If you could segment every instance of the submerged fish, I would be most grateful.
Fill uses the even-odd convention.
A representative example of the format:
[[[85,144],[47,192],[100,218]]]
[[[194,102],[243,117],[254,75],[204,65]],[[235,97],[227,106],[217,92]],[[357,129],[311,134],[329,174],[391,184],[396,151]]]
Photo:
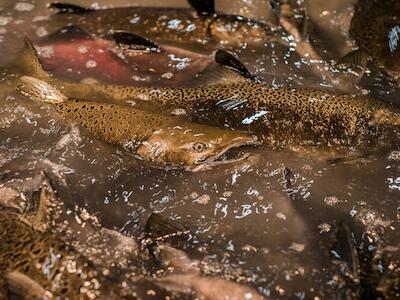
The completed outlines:
[[[357,2],[354,16],[351,21],[350,34],[355,40],[359,48],[369,54],[373,61],[391,73],[396,76],[400,76],[400,3],[396,0],[387,0],[383,1],[377,0],[361,0]]]
[[[78,81],[88,78],[92,78],[102,82],[138,86],[185,86],[197,76],[208,68],[215,68],[216,64],[213,57],[170,46],[160,46],[139,36],[125,32],[116,32],[108,39],[95,37],[76,26],[68,26],[41,39],[36,45],[41,63],[44,69],[57,77]]]
[[[157,278],[156,283],[161,287],[172,292],[183,292],[197,295],[196,299],[231,300],[267,300],[255,289],[248,286],[214,276],[207,276],[202,274],[199,262],[190,258],[184,251],[168,246],[166,242],[175,236],[189,235],[190,231],[186,226],[173,222],[166,218],[158,214],[152,214],[147,221],[145,231],[147,236],[151,239],[152,243],[150,248],[153,255],[164,270],[166,274]]]
[[[219,43],[231,47],[238,47],[246,45],[261,45],[271,39],[276,39],[270,25],[240,16],[216,13],[213,0],[201,1],[190,0],[189,2],[194,9],[178,8],[136,7],[124,7],[104,9],[92,9],[64,3],[53,3],[48,6],[57,10],[58,14],[53,15],[51,19],[52,23],[56,22],[62,26],[72,23],[83,27],[91,32],[102,35],[106,34],[113,30],[122,30],[132,32],[159,41],[178,43],[199,43],[203,45],[209,42]]]
[[[42,196],[45,186],[40,193],[39,203],[24,197],[15,198],[13,206],[9,206],[9,201],[0,200],[0,299],[7,299],[36,299],[159,299],[168,295],[150,279],[134,274],[130,268],[128,272],[113,272],[114,265],[110,264],[99,265],[85,255],[63,239],[63,234],[49,229],[49,227],[66,226],[64,222],[56,221],[53,216],[53,206],[58,204],[52,202],[44,204],[43,200],[50,199]],[[118,243],[103,245],[103,241],[88,240],[87,248],[91,248],[93,242],[97,247],[102,246],[103,251],[111,248],[122,248]],[[110,242],[116,242],[121,239],[114,239],[117,232],[113,233],[109,231],[102,231],[102,238]],[[32,208],[25,207],[24,212],[12,208],[14,207],[24,207],[19,203],[27,200],[33,204]],[[31,185],[35,185],[35,178],[32,183],[20,183],[19,187],[24,190],[31,190]],[[87,227],[80,227],[76,233],[91,230]],[[119,260],[119,256],[114,256],[114,260]],[[136,255],[134,248],[131,255]],[[29,197],[34,198],[34,193]],[[66,231],[76,229],[70,228]]]
[[[119,145],[134,153],[142,159],[152,162],[159,166],[172,167],[186,167],[190,170],[198,170],[218,164],[228,163],[246,157],[245,155],[240,158],[219,160],[227,151],[245,145],[255,145],[257,138],[251,134],[199,124],[188,122],[176,117],[144,111],[124,106],[68,98],[53,86],[41,80],[23,75],[19,81],[17,89],[24,95],[38,101],[52,104],[59,113],[71,120],[83,126],[91,133],[109,143]]]

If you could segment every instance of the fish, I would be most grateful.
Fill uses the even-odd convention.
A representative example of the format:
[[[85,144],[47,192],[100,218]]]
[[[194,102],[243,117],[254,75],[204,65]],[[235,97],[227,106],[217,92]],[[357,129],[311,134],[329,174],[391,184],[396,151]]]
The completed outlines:
[[[248,286],[214,276],[206,276],[202,274],[199,266],[199,262],[189,257],[186,252],[168,245],[165,240],[172,238],[174,232],[180,235],[189,235],[190,231],[186,226],[172,221],[162,215],[153,213],[148,219],[145,231],[146,235],[152,237],[151,252],[153,256],[160,264],[162,269],[167,270],[165,275],[156,277],[156,283],[161,287],[171,292],[176,292],[195,293],[197,299],[209,299],[222,300],[226,299],[245,300],[249,299],[256,300],[267,300],[255,289]]]
[[[400,76],[400,6],[398,1],[394,0],[387,0],[383,1],[375,0],[359,0],[355,7],[355,12],[351,22],[349,31],[351,36],[355,41],[358,48],[366,52],[371,58],[374,63],[388,71],[394,77]]]
[[[170,43],[197,44],[203,48],[213,44],[213,48],[217,44],[233,48],[248,46],[262,46],[265,42],[282,39],[274,32],[278,29],[272,25],[241,16],[221,13],[216,11],[213,0],[204,1],[196,0],[188,1],[192,8],[127,7],[122,7],[99,9],[88,8],[66,3],[52,2],[48,7],[57,13],[50,17],[51,24],[59,24],[59,28],[71,23],[81,26],[87,30],[101,36],[107,34],[113,30],[122,30],[138,34],[159,42],[161,41]]]
[[[24,202],[25,198],[14,199],[15,204],[9,207],[9,202],[0,199],[0,237],[2,242],[0,246],[0,299],[9,299],[13,296],[19,299],[157,299],[170,295],[154,284],[152,279],[137,275],[129,268],[115,272],[111,263],[102,265],[92,260],[92,256],[84,254],[63,238],[64,233],[56,232],[52,227],[65,226],[66,222],[61,222],[54,217],[53,205],[60,205],[52,200],[55,196],[54,191],[48,190],[49,186],[38,186],[41,190],[36,209],[28,209],[23,212],[16,208],[18,200]],[[120,244],[102,244],[104,241],[88,240],[87,248],[91,248],[93,244],[103,246],[103,252],[112,247],[116,249],[121,248]],[[37,185],[35,176],[32,183],[25,177],[27,182],[20,182],[20,189],[26,191],[31,190],[31,185]],[[102,238],[109,242],[108,238],[113,239],[118,232],[101,231]],[[72,231],[79,235],[82,230],[89,231],[91,227],[80,227],[77,232],[73,227],[65,230]],[[36,198],[33,193],[25,196],[34,202]],[[52,193],[52,197],[43,196],[45,190]],[[117,261],[121,258],[116,254],[113,261]],[[9,181],[15,187],[18,183]],[[111,241],[121,241],[120,238]],[[43,203],[47,199],[50,203]],[[109,263],[110,258],[106,258]]]
[[[171,168],[183,167],[187,170],[196,171],[203,170],[219,164],[226,164],[246,158],[246,153],[238,158],[224,159],[223,155],[232,149],[247,145],[257,145],[257,137],[247,132],[236,131],[185,121],[177,117],[141,110],[126,106],[69,98],[53,86],[42,80],[28,76],[22,76],[17,85],[17,89],[21,94],[39,102],[49,103],[63,116],[84,127],[96,137],[106,142],[120,146],[143,160],[151,162],[160,167]]]
[[[102,82],[112,84],[120,84],[136,86],[185,86],[189,84],[198,76],[210,69],[216,69],[216,62],[212,55],[205,55],[176,47],[165,45],[159,45],[145,38],[129,32],[116,31],[105,38],[99,38],[74,25],[69,25],[41,39],[35,43],[39,58],[44,70],[59,78],[75,81],[85,80],[89,78]]]
[[[141,88],[113,85],[91,85],[96,91],[108,95],[118,101],[124,102],[129,99],[136,98],[163,105],[167,107],[179,107],[198,114],[205,112],[205,116],[220,124],[240,130],[250,131],[257,135],[260,142],[271,146],[282,147],[293,145],[299,145],[324,147],[356,146],[367,140],[375,140],[379,137],[383,137],[382,132],[387,131],[388,135],[400,126],[400,112],[399,107],[382,101],[364,96],[334,93],[321,90],[283,87],[273,88],[262,82],[257,82],[247,78],[241,81],[224,84],[208,84],[204,86],[189,88]],[[206,111],[211,111],[211,116]]]

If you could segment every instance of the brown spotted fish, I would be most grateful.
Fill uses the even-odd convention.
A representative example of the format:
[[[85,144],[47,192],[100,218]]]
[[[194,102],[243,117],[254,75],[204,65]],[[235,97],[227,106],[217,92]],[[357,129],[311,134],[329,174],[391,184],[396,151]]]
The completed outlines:
[[[199,79],[199,84],[204,86],[189,88],[141,88],[118,85],[72,83],[54,78],[50,78],[42,69],[36,55],[28,45],[22,52],[17,67],[19,74],[33,74],[37,77],[44,78],[59,88],[63,88],[68,96],[92,97],[91,95],[100,94],[117,102],[131,100],[136,98],[170,107],[179,107],[191,111],[195,110],[200,111],[214,110],[216,114],[213,120],[237,129],[250,131],[257,135],[260,141],[266,144],[278,146],[294,145],[331,146],[343,146],[356,145],[368,138],[385,137],[379,129],[398,129],[400,125],[400,113],[399,108],[379,100],[366,97],[346,94],[336,94],[314,89],[280,88],[272,88],[252,77],[244,66],[232,56],[224,56],[221,62],[230,69],[234,69],[237,76],[227,83],[222,84],[213,77]]]
[[[383,67],[395,77],[400,75],[400,2],[396,0],[359,0],[355,8],[355,14],[351,21],[350,34],[355,39],[357,46],[368,54],[376,64]]]
[[[4,197],[0,198],[0,299],[35,299],[39,300],[50,299],[158,299],[166,297],[165,292],[156,286],[153,279],[147,279],[143,276],[138,276],[132,268],[121,269],[110,261],[114,260],[118,262],[122,257],[114,250],[122,246],[118,243],[102,244],[102,237],[109,241],[119,232],[103,231],[100,226],[101,237],[97,236],[97,240],[87,239],[85,245],[88,249],[94,246],[102,246],[103,254],[112,249],[114,254],[114,258],[100,257],[105,262],[101,265],[95,261],[96,255],[88,255],[72,245],[71,240],[65,239],[66,232],[73,232],[79,236],[83,230],[89,235],[98,233],[89,221],[88,226],[73,228],[67,220],[58,219],[58,208],[63,211],[64,205],[51,188],[45,174],[36,175],[24,170],[21,178],[17,172],[0,184],[0,191],[10,196],[4,202]],[[136,256],[136,250],[128,250],[132,256]],[[68,227],[59,231],[55,229],[63,226]],[[132,240],[124,236],[124,240]]]
[[[134,88],[119,86],[96,85],[96,89],[122,101],[134,97],[172,107],[182,107],[188,110],[200,109],[202,111],[214,106],[217,113],[213,119],[237,129],[251,131],[258,136],[259,140],[267,144],[280,146],[289,144],[333,146],[350,145],[358,144],[365,138],[369,138],[380,135],[379,128],[400,128],[400,112],[399,108],[382,101],[365,97],[342,94],[335,94],[323,91],[310,89],[278,88],[272,88],[264,84],[247,80],[242,83],[222,84],[193,88]]]
[[[246,154],[240,158],[219,160],[229,150],[245,145],[256,145],[257,138],[249,133],[236,131],[200,124],[188,122],[176,117],[141,110],[130,107],[68,98],[53,86],[41,80],[23,75],[19,81],[17,89],[24,95],[38,101],[52,104],[60,114],[84,127],[95,136],[109,143],[121,146],[137,155],[141,159],[150,161],[161,167],[185,167],[190,170],[199,170],[217,164],[227,163],[245,158]]]
[[[159,42],[166,42],[192,44],[196,43],[202,45],[202,49],[207,44],[222,44],[228,47],[239,47],[247,45],[261,45],[269,40],[276,38],[270,25],[240,16],[216,13],[213,0],[190,0],[189,2],[194,9],[177,8],[143,7],[120,7],[104,9],[93,9],[65,3],[51,3],[49,7],[59,12],[51,17],[51,23],[62,27],[68,24],[74,24],[82,27],[89,31],[99,35],[104,35],[113,30],[122,30],[132,32]]]

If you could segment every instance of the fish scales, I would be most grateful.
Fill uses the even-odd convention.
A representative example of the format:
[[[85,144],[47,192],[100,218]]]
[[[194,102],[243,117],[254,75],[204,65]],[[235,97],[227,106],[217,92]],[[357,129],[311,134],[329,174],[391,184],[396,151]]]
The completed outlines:
[[[71,100],[54,104],[56,111],[69,118],[76,121],[87,129],[97,137],[101,137],[108,142],[114,144],[119,144],[123,146],[128,142],[134,142],[139,143],[145,140],[155,131],[160,128],[167,125],[173,121],[167,116],[157,115],[141,110],[116,105],[79,100]]]
[[[396,36],[400,36],[400,3],[395,0],[387,0],[383,1],[375,0],[362,0],[357,3],[354,16],[351,21],[350,34],[355,40],[358,46],[369,54],[374,62],[392,71],[400,72],[400,63],[399,65],[400,51]],[[395,45],[391,45],[391,38],[395,39]],[[396,46],[392,49],[390,48]]]
[[[45,289],[49,291],[53,296],[65,299],[93,299],[93,297],[103,295],[103,296],[116,297],[112,289],[104,289],[103,283],[112,286],[110,281],[98,274],[97,270],[93,268],[91,264],[56,237],[49,232],[39,232],[23,221],[20,216],[7,210],[1,210],[0,215],[0,263],[0,274],[3,279],[7,272],[18,271],[32,278]],[[4,281],[0,287],[0,293],[7,294]]]
[[[122,87],[107,85],[99,85],[95,88],[106,94],[113,95],[116,99],[123,100],[134,97],[169,106],[178,106],[193,110],[197,107],[224,102],[231,102],[233,106],[244,106],[243,110],[237,109],[233,112],[222,112],[226,116],[225,121],[234,127],[241,129],[250,127],[240,123],[243,119],[264,110],[264,115],[251,123],[251,130],[260,135],[264,142],[271,143],[287,140],[308,143],[346,144],[352,142],[357,136],[371,133],[378,125],[400,125],[400,118],[399,109],[384,102],[366,97],[343,94],[334,94],[318,90],[306,89],[280,88],[275,89],[259,83],[246,82],[226,85],[217,85],[198,88],[162,88],[158,89]]]

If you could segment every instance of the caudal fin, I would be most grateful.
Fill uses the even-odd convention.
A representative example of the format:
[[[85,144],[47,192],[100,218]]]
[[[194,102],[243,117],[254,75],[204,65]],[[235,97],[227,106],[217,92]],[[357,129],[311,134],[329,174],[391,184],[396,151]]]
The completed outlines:
[[[65,95],[53,86],[42,80],[33,77],[27,76],[22,76],[19,80],[16,89],[23,95],[33,100],[38,101],[54,104],[62,102],[68,99]]]

